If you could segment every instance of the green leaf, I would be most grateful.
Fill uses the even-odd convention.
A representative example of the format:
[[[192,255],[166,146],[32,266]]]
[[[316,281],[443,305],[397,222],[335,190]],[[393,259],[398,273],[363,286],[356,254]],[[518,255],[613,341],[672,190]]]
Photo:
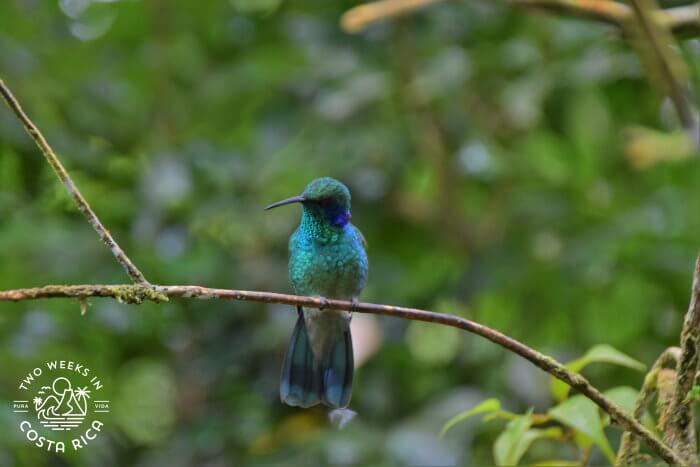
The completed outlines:
[[[563,139],[551,132],[546,132],[542,131],[530,134],[525,141],[524,149],[526,152],[529,167],[534,171],[536,176],[542,179],[547,183],[558,185],[565,183],[569,180],[572,165],[570,160],[568,160],[566,155],[570,153],[569,145]]]
[[[134,443],[144,445],[157,445],[170,435],[176,420],[176,390],[177,386],[173,375],[169,368],[158,361],[144,358],[130,361],[121,368],[119,380],[120,384],[115,399],[115,403],[120,409],[114,412],[115,421],[122,430]]]
[[[508,411],[502,410],[498,410],[488,414],[483,417],[483,421],[487,422],[492,420],[498,418],[509,420],[512,420],[520,415]]]
[[[467,411],[461,413],[452,418],[447,422],[443,426],[440,433],[440,437],[444,436],[448,430],[449,430],[457,424],[466,419],[475,415],[500,411],[501,406],[499,400],[492,398],[484,401]]]
[[[518,461],[527,450],[534,441],[541,439],[556,439],[554,440],[562,439],[563,435],[562,429],[558,427],[552,427],[545,429],[531,429],[526,432],[523,437],[522,444],[524,448],[521,453],[517,460]]]
[[[604,433],[602,423],[598,413],[598,408],[593,402],[581,395],[575,395],[550,410],[549,413],[554,419],[584,435],[594,442],[601,450],[611,463],[613,463],[615,456]]]
[[[599,172],[600,154],[604,153],[606,147],[609,143],[612,135],[611,131],[615,128],[611,121],[610,109],[605,106],[604,101],[598,92],[587,90],[583,90],[572,95],[565,119],[566,137],[577,153],[576,159],[571,161],[569,169],[575,173],[579,181],[589,180]]]
[[[608,390],[604,392],[604,395],[621,407],[630,415],[633,413],[638,393],[637,389],[627,386],[620,386]]]
[[[610,389],[603,394],[607,397],[620,406],[630,415],[634,412],[634,408],[638,394],[638,390],[634,388],[626,386],[622,386]],[[642,424],[653,430],[656,424],[654,420],[650,415],[648,411],[644,411],[642,418]],[[606,413],[603,418],[605,427],[610,421],[610,417]]]
[[[428,365],[437,366],[447,365],[456,355],[460,347],[461,337],[458,329],[444,326],[432,326],[416,321],[414,321],[409,324],[405,337],[409,351],[415,359]]]
[[[516,465],[527,451],[534,441],[541,439],[558,439],[562,437],[562,430],[558,427],[553,427],[545,429],[536,429],[530,428],[532,424],[532,409],[524,415],[519,416],[510,421],[505,429],[498,438],[494,445],[494,457],[497,465]]]
[[[581,450],[589,449],[593,445],[593,441],[586,435],[579,431],[575,431],[573,436],[574,442],[579,448]]]
[[[531,419],[532,409],[524,415],[520,416],[509,422],[505,430],[499,436],[493,446],[493,453],[496,465],[504,466],[516,465],[533,440],[531,439],[527,444],[526,434],[529,430],[532,423],[532,417]]]
[[[587,366],[592,363],[609,363],[634,369],[641,371],[645,371],[646,367],[644,364],[630,357],[607,344],[601,344],[593,347],[587,351],[585,355],[566,364],[567,368],[574,372],[580,372]],[[567,398],[571,386],[557,379],[552,379],[550,386],[551,392],[556,401],[561,401]]]

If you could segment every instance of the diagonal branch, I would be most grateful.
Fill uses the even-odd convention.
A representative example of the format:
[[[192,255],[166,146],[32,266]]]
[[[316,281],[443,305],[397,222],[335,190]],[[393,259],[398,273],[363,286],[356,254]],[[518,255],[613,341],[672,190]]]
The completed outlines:
[[[563,14],[596,20],[614,25],[618,25],[624,20],[631,15],[631,10],[629,6],[625,4],[612,1],[592,1],[568,0],[509,0],[510,3],[516,6]]]
[[[698,461],[692,406],[694,400],[688,400],[687,396],[693,386],[700,365],[698,353],[700,349],[700,255],[697,256],[691,289],[691,296],[689,308],[686,314],[681,335],[681,347],[670,347],[661,354],[645,377],[644,383],[636,401],[633,415],[636,420],[640,420],[651,398],[656,391],[659,395],[659,405],[663,408],[659,412],[659,424],[664,434],[664,441],[682,457],[684,462],[691,465],[697,465]],[[615,465],[633,465],[639,453],[639,442],[632,433],[624,431]],[[675,370],[665,370],[664,367],[672,363]]]
[[[633,12],[630,6],[623,3],[613,1],[555,0],[506,0],[511,4],[526,8],[530,8],[594,20],[618,26],[633,16]],[[658,10],[655,14],[657,20],[675,34],[681,34],[687,32],[697,33],[700,29],[700,18],[697,5],[687,5]]]
[[[622,23],[633,16],[633,12],[629,5],[610,0],[504,0],[509,4],[517,6],[585,18],[621,27]],[[375,23],[390,18],[408,14],[420,8],[446,0],[380,0],[355,6],[344,13],[341,19],[341,25],[347,33],[358,33]],[[700,16],[697,5],[687,5],[660,10],[655,14],[659,22],[675,34],[694,33],[700,32]]]
[[[85,285],[59,286],[53,285],[39,288],[15,290],[0,292],[0,301],[14,301],[66,297],[84,299],[91,297],[112,297],[127,303],[141,303],[146,300],[160,302],[172,297],[207,299],[224,299],[293,305],[331,310],[346,310],[438,324],[457,328],[481,336],[502,347],[521,356],[539,368],[576,389],[599,406],[621,427],[639,437],[666,462],[675,465],[684,465],[683,460],[646,428],[598,390],[583,376],[568,369],[561,363],[494,329],[461,317],[418,309],[387,305],[366,303],[354,304],[348,301],[265,292],[208,288],[199,286],[127,285]]]
[[[352,8],[343,14],[341,21],[341,25],[346,32],[351,33],[356,33],[361,31],[373,23],[391,17],[402,16],[434,3],[440,2],[446,0],[381,0],[360,5]]]
[[[660,374],[668,364],[676,368],[682,351],[679,347],[669,347],[659,356],[647,374],[644,379],[643,385],[636,399],[633,414],[635,420],[641,421],[649,403],[654,395],[657,391],[657,382]],[[623,434],[615,463],[616,466],[636,465],[639,454],[639,440],[631,432],[625,431]]]
[[[669,417],[664,434],[665,440],[672,446],[679,451],[687,463],[698,464],[696,442],[695,438],[692,402],[687,400],[688,393],[692,389],[699,366],[700,332],[700,254],[696,260],[690,302],[684,321],[681,337],[681,355],[677,370],[675,389],[669,410]]]
[[[86,200],[73,182],[66,170],[40,131],[26,114],[15,97],[5,83],[0,78],[0,93],[7,104],[20,121],[25,129],[37,145],[58,177],[70,194],[79,209],[99,236],[102,241],[110,250],[119,263],[133,281],[137,283],[148,283],[141,271],[134,265],[101,222]]]

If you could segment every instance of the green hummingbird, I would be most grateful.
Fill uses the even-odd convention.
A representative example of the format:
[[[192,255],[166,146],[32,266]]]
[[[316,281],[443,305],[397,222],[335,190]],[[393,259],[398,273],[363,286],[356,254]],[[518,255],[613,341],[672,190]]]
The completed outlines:
[[[359,230],[350,223],[350,192],[344,184],[330,177],[323,177],[311,181],[300,195],[267,206],[265,210],[293,203],[300,203],[302,207],[301,222],[289,241],[289,277],[294,294],[357,301],[366,283],[368,268],[365,239]],[[351,312],[297,308],[298,317],[283,364],[280,388],[281,401],[291,406],[308,407],[323,403],[333,408],[345,408],[350,401],[354,369],[353,352],[350,328]]]

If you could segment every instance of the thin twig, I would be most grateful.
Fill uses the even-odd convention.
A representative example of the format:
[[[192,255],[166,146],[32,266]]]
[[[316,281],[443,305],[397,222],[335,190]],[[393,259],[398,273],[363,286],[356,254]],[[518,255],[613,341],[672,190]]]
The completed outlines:
[[[592,452],[593,444],[588,444],[590,445],[580,447],[580,451],[579,464],[582,467],[586,467],[589,465],[590,459]]]
[[[677,378],[677,373],[674,369],[664,368],[659,373],[657,379],[657,414],[658,418],[657,423],[657,429],[664,433],[669,429],[668,422],[672,417],[671,409],[675,390],[675,382]],[[679,454],[688,457],[688,462],[697,467],[697,463],[692,461],[691,457],[694,453],[686,453],[682,452]],[[694,439],[694,426],[689,428],[689,433],[692,433]]]
[[[692,406],[686,399],[689,392],[693,386],[699,365],[699,358],[698,354],[700,339],[700,254],[696,260],[691,292],[691,297],[689,307],[685,317],[681,337],[681,355],[677,371],[675,390],[669,411],[670,416],[664,432],[664,439],[683,457],[684,461],[696,465],[698,465],[696,441],[694,434],[694,426]]]
[[[627,5],[619,2],[599,0],[594,1],[578,0],[505,0],[510,4],[526,8],[531,8],[579,17],[587,18],[621,27],[623,22],[633,16],[632,9]],[[349,9],[341,18],[341,25],[347,33],[359,33],[376,22],[402,15],[408,14],[422,7],[445,0],[381,0],[364,4]],[[657,14],[658,21],[665,26],[675,34],[696,33],[700,30],[700,18],[697,5],[687,5],[660,10]]]
[[[613,25],[620,26],[633,15],[633,11],[628,5],[619,2],[598,0],[594,1],[570,0],[508,0],[511,4],[522,7],[530,8],[594,20]],[[655,15],[658,21],[669,29],[675,34],[700,31],[700,18],[697,5],[688,5],[659,10]]]
[[[671,31],[675,35],[682,36],[685,34],[696,34],[700,33],[700,5],[696,3],[687,5],[664,9],[657,13],[657,18],[660,23]]]
[[[343,310],[380,315],[385,315],[404,319],[434,323],[454,327],[483,337],[519,355],[551,375],[578,390],[612,417],[624,430],[629,431],[640,437],[655,452],[666,462],[675,465],[683,465],[683,460],[646,428],[600,392],[584,376],[573,372],[557,361],[498,331],[478,323],[457,316],[418,309],[378,304],[364,303],[354,304],[348,301],[265,292],[208,288],[199,286],[127,285],[75,285],[59,286],[54,285],[39,288],[15,290],[0,292],[0,301],[16,301],[46,298],[71,297],[71,298],[112,297],[127,303],[140,303],[146,300],[160,302],[172,297],[208,299],[224,299],[283,304],[331,310]]]
[[[623,20],[631,15],[631,10],[628,5],[612,1],[591,1],[569,0],[509,0],[510,3],[516,6],[535,9],[591,19],[614,25],[619,25]]]
[[[344,13],[341,19],[341,25],[344,30],[349,33],[356,33],[361,31],[373,23],[385,19],[410,13],[418,9],[444,0],[381,0],[374,2],[365,4],[354,7]]]
[[[133,281],[137,283],[148,283],[141,272],[128,257],[99,219],[70,177],[66,170],[40,131],[26,114],[13,94],[0,78],[0,93],[7,104],[21,122],[23,126],[37,145],[58,177],[70,194],[79,209],[99,236],[102,241],[110,250],[119,263]]]
[[[681,354],[681,349],[678,347],[670,347],[665,350],[657,359],[645,377],[642,387],[636,399],[633,414],[634,419],[640,421],[646,410],[648,405],[657,389],[657,379],[661,371],[668,365],[672,364],[674,369],[677,365]],[[637,457],[639,454],[639,439],[630,432],[625,431],[622,437],[615,464],[617,466],[637,465]]]

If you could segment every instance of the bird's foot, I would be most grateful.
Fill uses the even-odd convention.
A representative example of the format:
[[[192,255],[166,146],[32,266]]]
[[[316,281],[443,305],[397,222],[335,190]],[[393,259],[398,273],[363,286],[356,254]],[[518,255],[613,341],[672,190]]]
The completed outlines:
[[[359,304],[360,303],[358,298],[357,297],[353,297],[351,301],[351,306],[350,311],[353,312],[357,311]]]
[[[330,303],[328,299],[325,297],[322,296],[318,297],[320,302],[319,306],[319,310],[322,310],[330,308]]]

